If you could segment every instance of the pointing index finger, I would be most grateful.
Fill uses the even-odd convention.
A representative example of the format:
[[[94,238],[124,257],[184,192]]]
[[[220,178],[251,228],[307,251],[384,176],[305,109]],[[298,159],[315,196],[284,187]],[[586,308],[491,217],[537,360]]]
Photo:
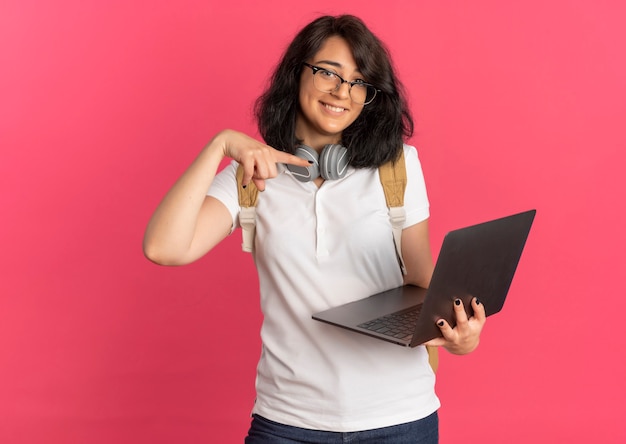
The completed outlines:
[[[285,152],[279,151],[276,156],[276,161],[280,163],[293,165],[305,167],[310,166],[309,160],[307,160]]]

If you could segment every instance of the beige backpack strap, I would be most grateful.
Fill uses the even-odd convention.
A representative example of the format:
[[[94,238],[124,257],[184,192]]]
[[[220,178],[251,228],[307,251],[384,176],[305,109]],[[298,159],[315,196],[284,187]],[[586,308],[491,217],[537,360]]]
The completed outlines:
[[[239,216],[240,225],[242,229],[243,242],[242,243],[242,250],[246,252],[252,252],[254,247],[254,243],[256,219],[256,207],[258,199],[258,190],[254,182],[250,182],[245,188],[242,185],[244,171],[242,165],[238,165],[236,176],[237,182],[239,204],[241,208]]]
[[[406,169],[404,155],[402,150],[400,155],[395,161],[389,162],[379,167],[379,174],[389,211],[389,215],[397,256],[403,275],[406,275],[407,271],[402,257],[401,244],[401,236],[404,223],[406,219],[406,213],[404,207],[404,195],[407,183]]]
[[[434,346],[426,346],[426,349],[428,353],[428,357],[429,363],[434,373],[436,373],[438,368],[439,362],[438,347]]]
[[[404,195],[407,183],[406,167],[405,163],[404,150],[395,162],[389,162],[379,167],[379,173],[389,211],[390,220],[392,227],[397,256],[403,273],[405,276],[407,272],[402,256],[401,245],[401,236],[404,223],[406,219],[406,213],[404,209]],[[427,346],[429,363],[434,373],[437,371],[439,362],[438,347]]]

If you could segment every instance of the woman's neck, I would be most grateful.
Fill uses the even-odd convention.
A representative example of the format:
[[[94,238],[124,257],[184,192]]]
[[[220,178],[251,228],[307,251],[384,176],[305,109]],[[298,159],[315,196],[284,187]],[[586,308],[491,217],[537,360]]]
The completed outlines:
[[[296,139],[302,141],[301,143],[312,148],[320,153],[325,146],[329,144],[339,144],[341,141],[341,134],[326,134],[320,133],[311,128],[296,123]]]

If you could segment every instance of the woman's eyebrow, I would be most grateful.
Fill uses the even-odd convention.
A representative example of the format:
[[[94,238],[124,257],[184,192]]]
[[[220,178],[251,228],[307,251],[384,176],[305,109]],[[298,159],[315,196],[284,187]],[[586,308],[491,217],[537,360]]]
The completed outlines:
[[[335,61],[329,60],[319,60],[321,61],[316,61],[315,64],[324,64],[329,65],[336,68],[344,68],[344,66],[340,63]],[[355,73],[360,74],[361,74],[360,70],[357,68],[356,70],[355,68]]]
[[[317,64],[326,64],[334,67],[341,68],[344,66],[340,63],[335,61],[327,60],[320,60],[315,62]]]

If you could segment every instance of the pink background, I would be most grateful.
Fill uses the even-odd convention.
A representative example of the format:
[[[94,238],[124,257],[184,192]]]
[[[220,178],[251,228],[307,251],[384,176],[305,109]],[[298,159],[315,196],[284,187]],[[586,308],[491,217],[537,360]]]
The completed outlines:
[[[624,285],[626,102],[626,2],[593,0],[504,2],[500,0],[348,2],[250,1],[57,1],[5,0],[0,3],[0,385],[0,443],[242,443],[252,402],[255,366],[259,351],[259,314],[255,274],[250,256],[241,252],[239,231],[198,263],[182,268],[160,268],[142,258],[141,241],[146,221],[164,193],[214,133],[226,127],[257,134],[250,110],[278,57],[296,31],[320,13],[353,13],[361,16],[390,47],[400,76],[408,90],[418,126],[411,142],[419,147],[430,195],[433,251],[437,254],[444,233],[452,228],[535,207],[538,215],[504,310],[488,322],[478,351],[467,357],[442,354],[437,386],[441,400],[441,442],[519,443],[534,442],[626,442],[623,319],[626,314]],[[226,333],[226,320],[235,320],[235,333]]]

